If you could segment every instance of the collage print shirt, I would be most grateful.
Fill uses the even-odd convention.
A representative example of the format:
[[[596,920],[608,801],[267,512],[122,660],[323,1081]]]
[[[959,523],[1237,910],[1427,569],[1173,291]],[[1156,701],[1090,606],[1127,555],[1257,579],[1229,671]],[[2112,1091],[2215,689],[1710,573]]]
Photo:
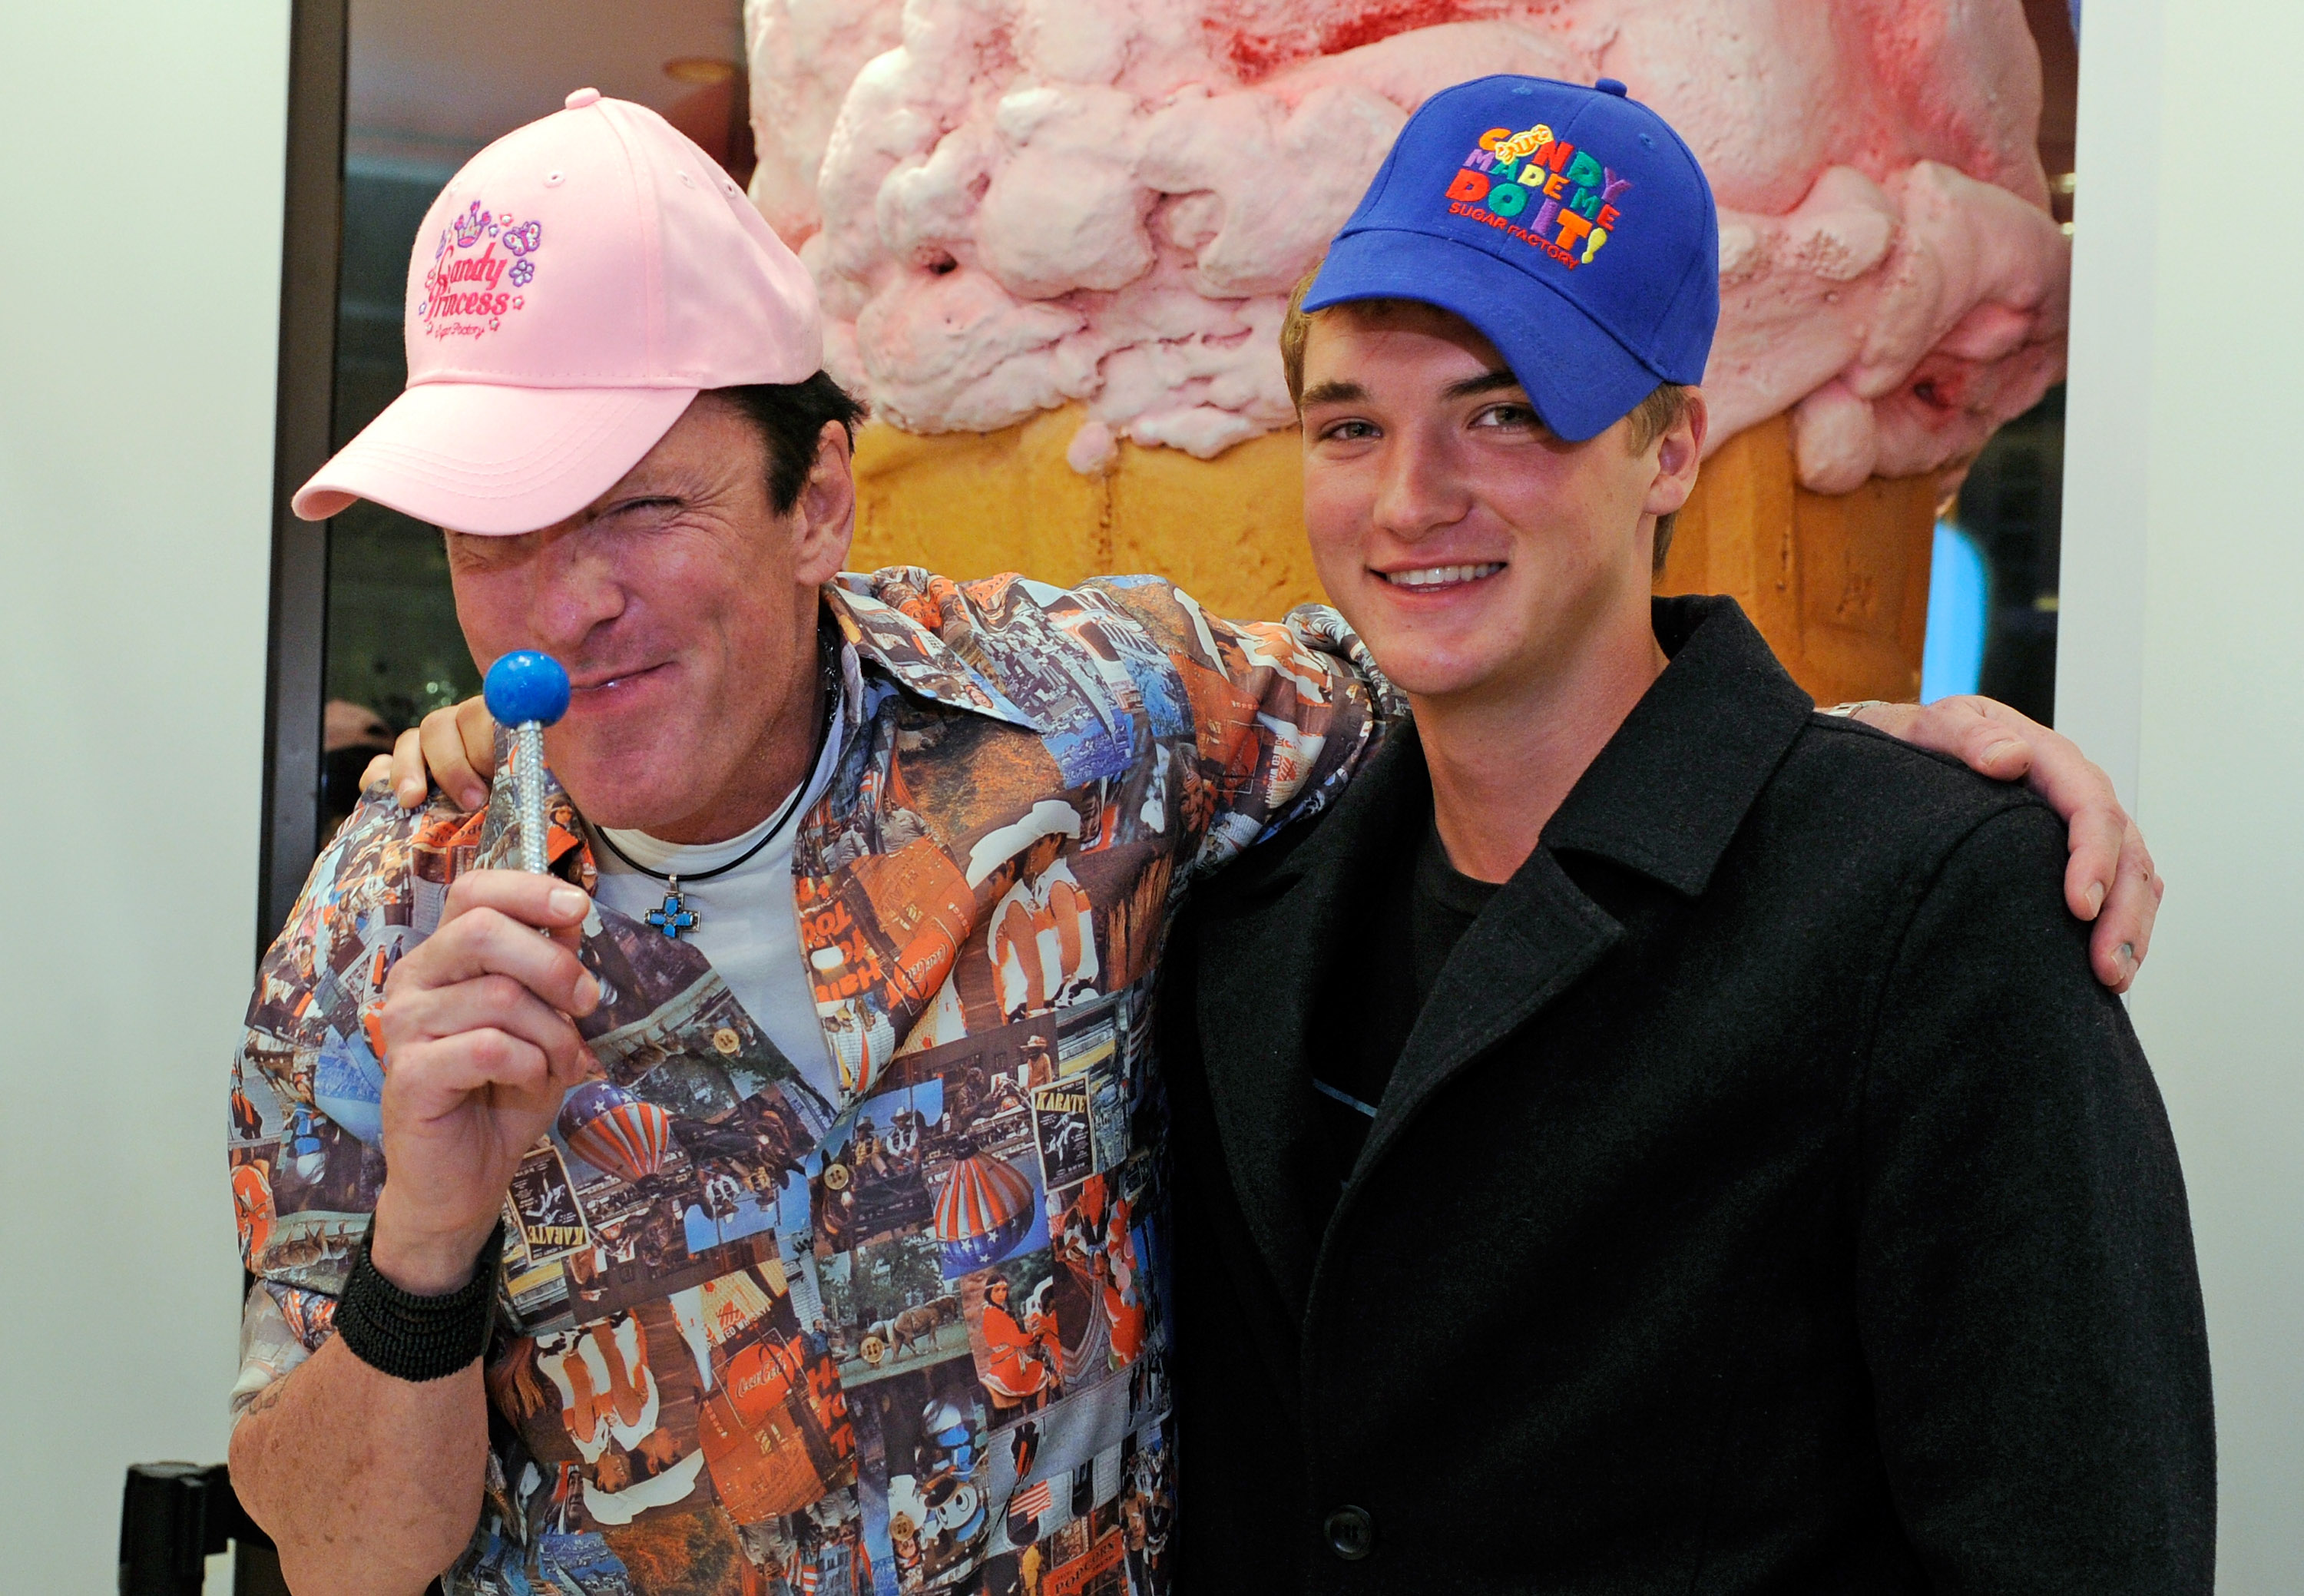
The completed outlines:
[[[1011,576],[963,584],[895,567],[826,590],[841,636],[848,736],[837,776],[794,841],[794,908],[839,1099],[811,1088],[693,947],[596,904],[581,947],[605,1002],[579,1025],[597,1062],[512,1181],[497,1332],[486,1360],[493,1439],[481,1522],[447,1589],[577,1596],[984,1592],[1036,1596],[1147,1596],[1167,1588],[1175,1443],[1168,1422],[1165,1110],[1149,1002],[1166,921],[1190,882],[1290,821],[1325,808],[1370,752],[1396,707],[1333,611],[1300,609],[1287,625],[1223,623],[1157,578],[1102,578],[1066,590]],[[318,1347],[385,1175],[376,1014],[390,967],[436,925],[456,872],[518,858],[510,782],[479,815],[368,796],[323,853],[260,973],[235,1072],[230,1159],[244,1261],[257,1278],[244,1316],[238,1408]],[[589,887],[593,867],[572,809],[555,786],[548,853],[557,872]]]

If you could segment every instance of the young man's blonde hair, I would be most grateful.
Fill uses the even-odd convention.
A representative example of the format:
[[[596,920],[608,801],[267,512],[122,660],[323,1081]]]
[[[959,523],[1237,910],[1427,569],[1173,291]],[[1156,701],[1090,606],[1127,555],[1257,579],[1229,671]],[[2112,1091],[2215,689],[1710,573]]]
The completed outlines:
[[[1279,337],[1286,384],[1293,403],[1301,408],[1306,338],[1312,321],[1326,311],[1306,312],[1301,306],[1321,267],[1317,262],[1300,280],[1292,293]],[[1664,381],[1629,412],[1630,428],[1628,440],[1634,454],[1643,452],[1682,417],[1687,408],[1687,387]],[[1652,570],[1662,574],[1678,514],[1674,513],[1657,518]],[[1395,305],[1410,302],[1388,298],[1351,301],[1352,307],[1380,315]]]

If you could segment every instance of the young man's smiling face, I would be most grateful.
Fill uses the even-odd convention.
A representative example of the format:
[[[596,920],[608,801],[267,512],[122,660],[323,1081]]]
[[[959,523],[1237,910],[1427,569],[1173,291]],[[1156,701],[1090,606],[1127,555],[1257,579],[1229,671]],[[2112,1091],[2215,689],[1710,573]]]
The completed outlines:
[[[1647,639],[1655,518],[1679,510],[1693,486],[1704,426],[1702,398],[1691,392],[1687,414],[1638,450],[1629,417],[1583,444],[1562,441],[1541,424],[1527,395],[1493,345],[1459,317],[1419,302],[1379,301],[1338,306],[1312,318],[1304,343],[1302,403],[1306,522],[1317,569],[1330,597],[1396,684],[1418,700],[1469,703],[1522,696],[1535,684],[1562,679],[1597,642],[1621,649]]]

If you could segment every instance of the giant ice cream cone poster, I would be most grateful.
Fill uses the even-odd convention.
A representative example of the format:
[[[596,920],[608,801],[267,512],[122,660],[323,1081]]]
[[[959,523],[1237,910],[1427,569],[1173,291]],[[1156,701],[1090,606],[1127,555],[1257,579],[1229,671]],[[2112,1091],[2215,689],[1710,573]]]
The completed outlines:
[[[2031,406],[2063,371],[2069,254],[2035,147],[2041,98],[2038,58],[2019,0],[749,0],[747,27],[758,164],[751,197],[815,273],[826,305],[828,368],[875,410],[859,452],[858,564],[922,563],[963,577],[1017,567],[1060,582],[1105,570],[1157,570],[1224,613],[1270,615],[1317,593],[1300,533],[1296,437],[1276,343],[1287,293],[1345,218],[1410,111],[1440,88],[1497,72],[1622,81],[1680,129],[1704,164],[1720,203],[1722,320],[1706,382],[1714,420],[1706,471],[1661,586],[1735,593],[1817,697],[1909,696],[1917,686],[1934,507],[1997,426]]]

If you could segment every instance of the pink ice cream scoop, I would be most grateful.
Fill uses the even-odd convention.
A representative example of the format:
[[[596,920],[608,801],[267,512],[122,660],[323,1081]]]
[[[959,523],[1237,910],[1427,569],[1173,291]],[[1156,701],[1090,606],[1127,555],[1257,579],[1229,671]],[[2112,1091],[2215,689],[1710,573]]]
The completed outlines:
[[[759,166],[752,197],[815,273],[826,305],[827,363],[897,426],[917,432],[990,431],[1075,399],[1088,410],[1075,462],[1101,460],[1117,436],[1208,456],[1292,419],[1275,344],[1287,293],[1343,222],[1409,112],[1436,89],[1494,72],[1624,81],[1688,138],[1721,205],[1723,318],[1706,380],[1718,442],[1789,411],[1802,483],[1826,493],[1964,463],[2001,422],[2029,407],[2063,371],[2070,246],[2051,215],[2034,142],[2041,102],[2038,60],[2018,0],[1430,0],[1375,8],[1348,0],[753,0],[748,13]]]

